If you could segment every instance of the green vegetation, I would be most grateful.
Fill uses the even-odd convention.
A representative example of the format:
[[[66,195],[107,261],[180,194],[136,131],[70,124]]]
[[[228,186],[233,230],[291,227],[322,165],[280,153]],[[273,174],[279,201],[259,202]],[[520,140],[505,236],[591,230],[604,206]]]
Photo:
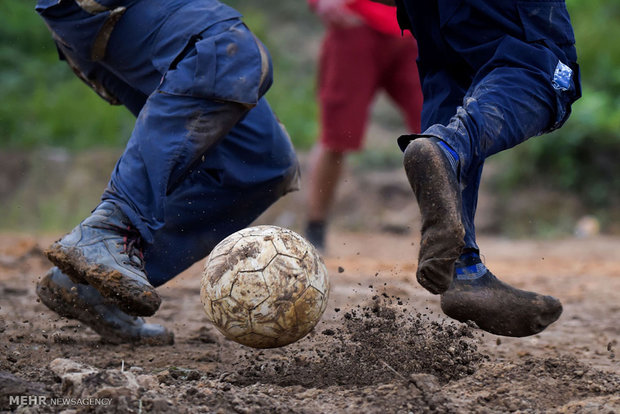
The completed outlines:
[[[620,37],[620,26],[616,24],[620,17],[620,3],[612,0],[592,0],[587,2],[579,0],[567,0],[575,31],[583,86],[583,97],[573,105],[573,113],[565,125],[559,130],[547,136],[533,138],[525,144],[499,155],[503,168],[495,178],[499,188],[509,193],[519,187],[543,184],[554,190],[564,191],[579,197],[587,209],[596,212],[615,207],[620,201],[620,124],[620,46],[617,41]]]
[[[56,49],[45,25],[35,12],[33,3],[16,0],[3,0],[0,5],[0,147],[19,148],[32,148],[43,145],[67,147],[73,149],[82,149],[97,146],[122,146],[127,139],[133,123],[132,116],[124,109],[108,105],[74,76],[65,63],[59,61]]]
[[[124,145],[130,134],[135,119],[125,108],[110,106],[74,76],[65,63],[58,60],[58,55],[44,22],[35,12],[33,3],[21,0],[1,0],[0,10],[0,148],[35,148],[43,145],[64,147],[75,150],[97,147],[116,147]],[[302,9],[289,9],[274,2],[266,10],[279,12],[270,16],[255,7],[253,2],[236,1],[246,17],[247,23],[267,45],[271,52],[274,61],[276,82],[268,94],[268,98],[279,117],[286,125],[296,145],[301,148],[309,148],[316,134],[316,105],[314,95],[314,68],[309,56],[300,57],[291,52],[298,45],[290,43],[301,32],[294,32],[284,41],[279,40],[283,32],[275,27],[282,27],[290,32],[295,20],[288,20],[286,25],[277,23],[280,17],[290,17],[291,13],[297,13],[297,19],[308,19],[302,26],[308,31],[318,31],[318,24],[300,2]]]
[[[286,127],[296,148],[303,150],[309,149],[315,141],[318,132],[317,117],[318,112],[315,94],[315,57],[309,49],[308,40],[317,39],[321,27],[305,6],[305,1],[281,2],[270,0],[264,1],[235,0],[237,1],[224,1],[244,13],[244,20],[251,29],[268,47],[273,61],[274,71],[274,83],[266,96],[277,115]]]

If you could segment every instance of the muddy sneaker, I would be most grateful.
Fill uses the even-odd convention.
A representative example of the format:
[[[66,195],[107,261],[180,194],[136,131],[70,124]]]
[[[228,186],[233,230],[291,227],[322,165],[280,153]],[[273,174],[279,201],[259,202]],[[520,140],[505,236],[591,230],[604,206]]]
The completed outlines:
[[[430,292],[436,294],[444,292],[451,284],[454,271],[454,264],[460,255],[464,244],[465,231],[461,219],[461,195],[455,171],[445,153],[439,146],[437,138],[417,138],[407,146],[404,156],[404,165],[410,184],[417,199],[422,218],[421,239],[416,277],[419,283]]]
[[[542,331],[549,325],[558,319],[562,312],[562,305],[558,299],[532,292],[517,289],[497,279],[481,262],[477,255],[472,255],[459,261],[453,282],[448,290],[441,295],[441,308],[446,315],[461,322],[472,321],[481,329],[496,335],[519,337],[533,335]]]
[[[91,285],[103,296],[129,314],[139,316],[149,316],[155,313],[162,301],[154,288],[148,281],[144,269],[144,264],[140,245],[141,239],[139,233],[117,206],[109,202],[102,202],[91,215],[65,236],[50,246],[45,253],[51,262],[60,268],[72,281]]]
[[[161,325],[145,323],[144,319],[126,314],[115,306],[107,302],[96,289],[89,285],[75,283],[56,267],[52,267],[37,285],[37,294],[41,301],[50,309],[63,317],[78,320],[88,326],[100,335],[103,341],[113,343],[139,343],[153,345],[169,345],[174,343],[174,334]]]

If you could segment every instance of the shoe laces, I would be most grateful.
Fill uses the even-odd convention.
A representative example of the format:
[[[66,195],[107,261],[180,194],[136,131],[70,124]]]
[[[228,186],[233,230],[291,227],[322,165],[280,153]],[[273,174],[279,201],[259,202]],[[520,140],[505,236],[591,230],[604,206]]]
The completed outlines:
[[[129,260],[121,262],[125,265],[129,265],[143,272],[144,272],[144,258],[141,235],[137,229],[131,225],[126,223],[121,223],[124,225],[119,225],[115,223],[103,222],[101,224],[95,225],[93,227],[106,230],[110,230],[123,237],[122,243],[117,243],[117,247],[122,244],[123,248],[120,253],[128,256]]]

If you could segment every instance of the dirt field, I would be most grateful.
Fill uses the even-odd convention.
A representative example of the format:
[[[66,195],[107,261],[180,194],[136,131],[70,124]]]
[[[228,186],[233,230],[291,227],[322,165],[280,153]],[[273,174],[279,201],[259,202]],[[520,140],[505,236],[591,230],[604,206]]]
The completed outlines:
[[[418,239],[413,236],[336,232],[329,237],[331,252],[326,261],[332,281],[330,303],[322,321],[309,336],[286,348],[258,351],[227,341],[207,324],[199,299],[200,264],[161,288],[164,304],[152,320],[174,329],[177,343],[166,347],[140,347],[104,344],[90,329],[57,317],[35,299],[35,283],[49,266],[40,252],[54,237],[36,239],[18,235],[0,234],[0,409],[21,412],[64,412],[293,413],[495,413],[499,412],[620,413],[620,295],[620,238],[605,238],[540,241],[512,241],[490,237],[480,240],[489,267],[506,281],[520,287],[554,295],[562,300],[565,309],[561,319],[540,335],[521,339],[498,337],[442,318],[437,299],[416,285],[414,278]],[[23,405],[10,404],[10,396],[44,396],[45,399],[22,401]]]

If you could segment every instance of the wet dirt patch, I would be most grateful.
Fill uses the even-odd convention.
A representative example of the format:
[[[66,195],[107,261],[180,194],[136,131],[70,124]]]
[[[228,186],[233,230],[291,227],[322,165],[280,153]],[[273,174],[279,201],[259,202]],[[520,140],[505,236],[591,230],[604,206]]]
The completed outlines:
[[[339,257],[326,260],[333,281],[329,306],[321,322],[309,336],[286,347],[267,350],[251,349],[227,340],[207,323],[199,296],[200,266],[161,289],[162,308],[149,322],[164,324],[175,332],[176,344],[166,347],[104,344],[96,334],[79,323],[55,315],[35,299],[35,284],[50,266],[30,249],[49,242],[22,243],[18,237],[0,237],[0,252],[7,260],[0,263],[0,388],[0,411],[18,410],[34,413],[54,413],[66,410],[81,413],[319,413],[512,413],[620,413],[620,366],[617,358],[620,279],[620,263],[613,258],[617,239],[589,243],[599,253],[583,252],[583,243],[555,243],[551,246],[531,242],[515,243],[493,242],[489,264],[511,283],[527,289],[555,293],[566,305],[562,318],[541,334],[526,338],[507,338],[486,334],[466,324],[456,323],[442,316],[437,299],[406,278],[414,278],[415,256],[411,255],[411,263],[402,261],[399,249],[413,242],[400,238],[347,236]],[[84,406],[8,405],[8,396],[17,394],[59,398],[109,398],[110,405]],[[518,252],[520,266],[517,270],[512,259]],[[540,249],[546,249],[544,262],[540,259]]]

